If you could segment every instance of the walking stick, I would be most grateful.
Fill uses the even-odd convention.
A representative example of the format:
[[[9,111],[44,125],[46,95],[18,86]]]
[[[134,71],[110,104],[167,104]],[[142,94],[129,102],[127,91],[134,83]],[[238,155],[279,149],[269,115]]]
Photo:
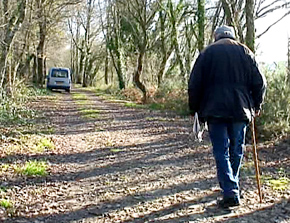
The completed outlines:
[[[260,175],[259,168],[257,151],[256,140],[255,124],[255,120],[253,117],[253,120],[251,124],[252,124],[252,135],[253,147],[253,151],[254,161],[256,173],[256,178],[258,190],[260,201],[261,204],[262,202],[262,195],[261,188]]]

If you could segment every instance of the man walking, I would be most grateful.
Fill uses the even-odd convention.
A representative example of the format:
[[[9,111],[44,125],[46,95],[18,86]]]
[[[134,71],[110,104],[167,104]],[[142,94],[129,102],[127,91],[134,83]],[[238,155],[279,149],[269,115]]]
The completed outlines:
[[[265,94],[266,84],[265,78],[259,71],[252,52],[244,45],[235,40],[235,36],[233,28],[228,26],[223,26],[216,29],[214,34],[215,42],[202,51],[196,61],[190,76],[188,87],[189,101],[189,107],[192,115],[198,112],[200,118],[208,123],[209,133],[213,148],[213,153],[216,163],[218,180],[223,194],[223,199],[217,202],[219,206],[225,208],[240,205],[239,172],[243,156],[243,150],[245,139],[246,126],[254,117],[260,115],[261,106]]]

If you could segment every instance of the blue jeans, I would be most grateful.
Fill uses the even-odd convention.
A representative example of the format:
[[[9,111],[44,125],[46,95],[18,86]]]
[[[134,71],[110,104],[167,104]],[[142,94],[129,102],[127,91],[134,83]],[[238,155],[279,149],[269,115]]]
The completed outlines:
[[[241,165],[242,160],[245,141],[245,135],[247,123],[245,122],[238,122],[225,121],[221,122],[208,122],[209,132],[213,148],[213,154],[216,161],[218,181],[223,193],[224,198],[234,197],[239,199],[239,172]]]

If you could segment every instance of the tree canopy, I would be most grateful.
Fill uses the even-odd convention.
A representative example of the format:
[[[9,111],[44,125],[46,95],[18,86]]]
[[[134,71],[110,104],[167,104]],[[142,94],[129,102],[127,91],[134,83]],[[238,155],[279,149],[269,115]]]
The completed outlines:
[[[147,100],[149,87],[160,88],[169,81],[179,84],[181,88],[185,88],[188,76],[195,58],[204,47],[213,41],[212,34],[216,27],[225,24],[233,26],[238,40],[248,46],[255,52],[255,40],[265,34],[274,25],[289,14],[289,9],[260,33],[255,33],[255,20],[260,19],[277,10],[289,8],[290,1],[278,0],[274,1],[232,0],[228,1],[224,0],[209,1],[199,0],[194,1],[182,0],[86,0],[15,0],[11,1],[3,0],[0,4],[0,17],[1,21],[0,32],[1,43],[0,48],[0,81],[1,95],[11,94],[18,81],[24,81],[40,87],[44,87],[47,68],[51,66],[63,66],[72,68],[74,82],[87,86],[101,84],[118,86],[119,89],[124,89],[130,86],[136,86],[143,94],[143,102]]]

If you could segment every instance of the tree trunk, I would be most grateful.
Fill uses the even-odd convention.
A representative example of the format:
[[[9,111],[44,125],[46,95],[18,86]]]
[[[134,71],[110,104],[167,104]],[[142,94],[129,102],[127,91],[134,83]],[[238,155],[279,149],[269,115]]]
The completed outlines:
[[[2,94],[2,90],[5,83],[7,63],[7,57],[16,33],[19,29],[21,24],[23,23],[25,17],[26,1],[27,0],[18,0],[17,3],[17,8],[14,13],[13,11],[14,16],[8,18],[8,0],[3,0],[2,3],[3,3],[3,7],[4,21],[6,24],[6,29],[4,34],[3,35],[4,37],[1,42],[3,43],[2,46],[3,46],[0,59],[0,82],[1,96]]]
[[[38,81],[37,70],[38,65],[37,67],[37,58],[35,55],[33,58],[33,65],[32,72],[33,74],[32,81],[34,85],[37,85]]]
[[[74,44],[72,39],[71,38],[70,49],[70,64],[72,72],[71,73],[71,79],[74,81],[75,66],[76,62],[75,64],[76,58],[75,54],[76,50],[76,46]]]
[[[85,55],[83,56],[85,56],[84,60],[83,71],[83,80],[82,87],[87,87],[88,86],[87,81],[87,62],[88,58],[87,57],[89,56]]]
[[[47,74],[46,75],[47,67],[47,59],[48,58],[44,57],[43,66],[44,74],[44,78],[45,78]]]
[[[289,78],[287,78],[289,85],[290,83],[290,36],[288,39],[288,55],[287,53],[288,57],[288,62],[287,66],[288,64],[287,69],[288,67],[287,72],[288,76],[287,77]]]
[[[47,30],[46,18],[44,14],[43,4],[44,4],[43,0],[38,0],[40,1],[37,1],[38,12],[38,16],[39,22],[38,20],[39,30],[39,42],[37,48],[37,76],[38,78],[37,85],[42,88],[44,83],[44,75],[45,77],[44,70],[44,51],[46,38]]]
[[[113,55],[114,54],[111,54],[114,64],[118,78],[119,85],[119,89],[125,89],[124,71],[123,66],[124,68],[123,53],[123,48],[121,40],[121,27],[120,22],[121,14],[118,7],[116,6],[112,8],[113,18],[113,22],[114,26],[113,27],[112,32],[113,48],[114,53],[116,57],[116,62]]]
[[[165,43],[165,18],[164,14],[161,9],[159,12],[160,26],[160,33],[161,45],[161,49],[162,57],[160,66],[159,70],[157,74],[157,82],[158,88],[160,88],[162,83],[164,72],[168,56],[167,55]]]
[[[31,60],[36,56],[33,54],[29,55],[27,57],[20,68],[18,69],[18,73],[19,72],[21,77],[23,77],[27,79],[30,75],[29,76],[30,72],[30,66]]]
[[[37,60],[37,78],[38,76],[37,85],[41,88],[42,88],[44,83],[44,59],[43,48],[41,49],[38,48],[37,53],[38,53]]]
[[[161,61],[157,75],[157,84],[158,88],[160,88],[162,84],[164,77],[165,70],[166,66],[166,64],[170,55],[173,50],[173,48],[171,45],[170,49],[167,44],[168,40],[170,40],[166,37],[165,33],[166,29],[165,27],[166,15],[162,8],[161,10],[160,8],[159,15],[160,25],[160,29],[161,51]]]
[[[79,69],[79,73],[77,82],[78,84],[82,84],[82,77],[84,70],[84,61],[85,57],[84,48],[84,41],[82,41],[82,45],[81,48],[82,50],[80,52]]]
[[[158,88],[160,88],[163,81],[163,77],[165,69],[166,63],[167,62],[166,55],[162,55],[162,59],[159,70],[157,76],[157,84]]]
[[[227,25],[235,27],[233,19],[233,15],[231,11],[230,5],[228,4],[231,4],[226,1],[228,0],[221,0],[222,2],[222,6],[224,10],[226,22]]]
[[[175,13],[173,9],[173,5],[171,1],[170,2],[169,6],[170,12],[170,21],[172,26],[172,30],[171,35],[172,40],[171,40],[174,47],[175,52],[176,56],[177,62],[179,65],[180,71],[180,75],[181,79],[185,84],[186,80],[185,75],[186,75],[186,71],[185,66],[184,66],[182,57],[180,51],[178,40],[178,35],[177,31],[176,22]]]
[[[37,61],[37,75],[38,79],[37,84],[41,89],[43,87],[44,79],[44,64],[43,53],[39,55],[38,54]]]
[[[246,14],[246,44],[254,53],[255,51],[255,35],[254,18],[254,0],[246,0],[246,10],[245,8]]]
[[[83,87],[87,87],[88,85],[89,72],[88,67],[91,54],[90,44],[91,26],[92,0],[88,0],[87,3],[86,25],[85,26],[85,42],[84,46],[85,54],[84,62],[83,75]]]
[[[105,61],[105,69],[104,74],[105,72],[104,77],[105,83],[107,86],[109,82],[108,81],[108,72],[109,60],[108,49],[106,49],[106,54],[105,58],[106,56]]]
[[[81,84],[82,82],[82,75],[81,77],[82,67],[83,53],[78,50],[80,49],[76,49],[76,60],[75,64],[76,62],[75,68],[76,66],[75,77],[75,81],[77,84]]]
[[[186,23],[185,32],[186,46],[185,59],[185,63],[186,73],[189,74],[190,74],[192,68],[192,64],[193,58],[196,53],[197,50],[196,43],[195,41],[193,45],[192,43],[192,39],[194,35],[195,30],[194,26],[191,21],[190,24]]]
[[[145,85],[140,81],[141,73],[142,75],[143,65],[143,60],[145,53],[144,51],[141,51],[138,57],[137,68],[134,74],[133,79],[134,82],[138,88],[142,91],[143,95],[142,102],[145,103],[146,103],[147,99],[147,91]]]
[[[76,54],[75,58],[76,56],[75,75],[75,80],[77,84],[81,84],[82,83],[81,70],[82,69],[81,65],[82,61],[81,63],[82,51],[81,53],[78,47],[80,36],[80,23],[79,18],[77,18],[76,37]]]
[[[102,29],[102,33],[105,39],[106,48],[105,49],[105,55],[104,80],[106,85],[108,85],[109,81],[108,73],[109,71],[109,51],[108,47],[109,43],[109,26],[105,27],[104,22],[101,15],[100,20]],[[106,13],[106,20],[104,20],[108,23],[110,23],[110,18],[109,14],[110,14],[109,6],[108,6],[106,1],[102,1],[106,4],[105,10],[101,8],[101,5],[99,0],[98,4],[100,12],[105,11]]]
[[[121,52],[120,53],[118,48],[116,51],[117,62],[116,60],[116,65],[115,69],[116,67],[117,77],[118,75],[119,88],[120,90],[125,89],[125,84],[123,70],[123,58]]]
[[[198,28],[198,49],[200,53],[203,50],[204,46],[204,42],[205,36],[204,38],[205,21],[205,1],[203,0],[198,0],[198,10],[197,14],[198,20],[197,18]]]

